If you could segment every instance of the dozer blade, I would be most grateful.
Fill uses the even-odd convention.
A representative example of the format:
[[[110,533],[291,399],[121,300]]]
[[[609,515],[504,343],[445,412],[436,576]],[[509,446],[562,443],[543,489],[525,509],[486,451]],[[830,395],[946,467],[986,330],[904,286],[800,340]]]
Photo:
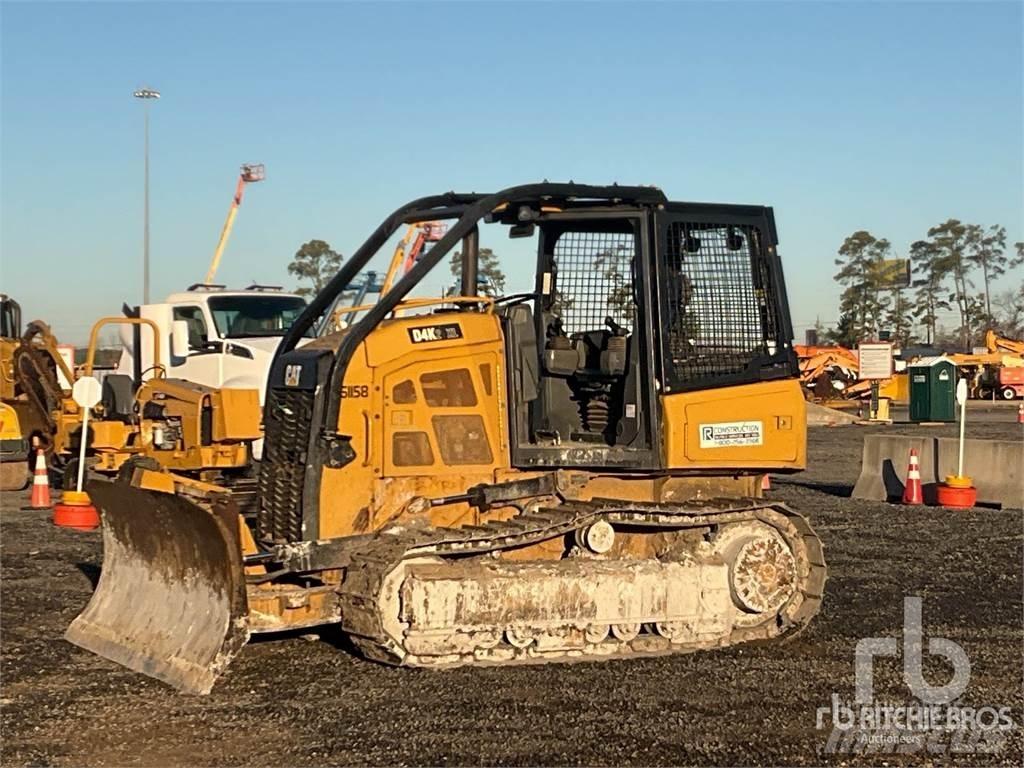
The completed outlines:
[[[249,638],[246,593],[237,522],[228,511],[211,511],[175,494],[139,489],[126,482],[92,481],[86,490],[101,514],[105,555],[99,582],[87,607],[70,625],[64,637],[70,642],[133,670],[155,678],[187,693],[205,694]]]

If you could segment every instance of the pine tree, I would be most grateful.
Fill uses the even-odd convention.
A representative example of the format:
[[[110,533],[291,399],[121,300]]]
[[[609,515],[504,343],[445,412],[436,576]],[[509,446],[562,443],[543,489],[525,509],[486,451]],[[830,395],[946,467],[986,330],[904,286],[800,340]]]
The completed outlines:
[[[884,294],[880,265],[881,261],[888,257],[891,247],[889,241],[876,238],[867,231],[860,230],[847,237],[838,251],[839,258],[834,263],[841,268],[834,278],[844,287],[840,302],[840,314],[848,317],[849,329],[856,341],[876,336],[890,300]]]
[[[984,312],[987,326],[994,322],[991,298],[991,283],[1005,273],[1010,263],[1006,252],[1006,229],[999,225],[993,225],[987,231],[976,225],[970,225],[969,230],[968,261],[981,271],[983,280]]]
[[[317,295],[330,279],[339,271],[343,259],[343,255],[333,250],[326,241],[313,239],[307,242],[298,249],[292,261],[287,268],[289,273],[295,275],[301,280],[309,280],[313,286],[301,286],[295,292],[300,295]]]
[[[911,283],[915,290],[914,300],[911,311],[912,315],[925,329],[925,342],[930,346],[935,343],[938,333],[938,311],[951,309],[943,286],[948,274],[948,270],[935,245],[927,240],[920,240],[913,243],[910,248],[910,255],[913,272],[919,276]]]
[[[951,219],[928,230],[928,235],[937,252],[936,256],[942,269],[953,281],[954,292],[948,300],[956,302],[960,318],[959,336],[961,349],[965,352],[969,350],[973,326],[973,312],[975,305],[969,292],[973,285],[970,276],[971,263],[966,256],[972,240],[970,227],[955,219]]]
[[[896,287],[891,290],[892,303],[889,310],[885,316],[885,324],[891,332],[891,340],[898,346],[906,346],[912,340],[912,331],[911,304],[904,296],[904,288]]]
[[[499,257],[489,248],[480,248],[478,254],[478,281],[485,286],[485,294],[496,296],[500,296],[504,293],[506,277],[500,267]],[[450,272],[455,279],[453,287],[449,289],[448,295],[457,295],[462,292],[460,282],[462,267],[462,259],[461,252],[454,252],[449,262]]]
[[[635,316],[636,300],[633,291],[633,285],[631,275],[622,273],[621,264],[622,259],[621,252],[625,250],[625,245],[617,248],[607,250],[597,255],[594,259],[594,267],[601,275],[607,292],[605,301],[609,316],[617,323],[632,324]]]
[[[855,319],[852,314],[848,312],[843,312],[840,316],[835,328],[828,331],[825,335],[828,342],[850,349],[855,348],[862,337],[856,332],[855,325]]]

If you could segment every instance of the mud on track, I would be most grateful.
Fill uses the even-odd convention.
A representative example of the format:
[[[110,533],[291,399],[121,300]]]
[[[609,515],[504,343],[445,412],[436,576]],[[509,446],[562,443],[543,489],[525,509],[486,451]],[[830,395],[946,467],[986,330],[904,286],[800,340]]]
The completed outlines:
[[[985,510],[962,513],[931,509],[914,510],[847,499],[859,466],[862,427],[811,430],[809,471],[789,479],[776,478],[771,494],[809,515],[825,544],[831,574],[823,613],[797,640],[775,647],[744,647],[689,656],[609,663],[432,672],[386,668],[351,656],[341,639],[328,635],[319,643],[295,636],[247,645],[208,697],[188,697],[63,642],[62,631],[88,600],[101,560],[101,536],[54,529],[44,514],[21,511],[22,496],[4,498],[0,522],[0,623],[0,759],[3,765],[94,765],[581,764],[585,765],[924,764],[940,762],[1019,765],[1024,763],[1021,730],[1013,732],[1001,753],[949,759],[927,754],[856,756],[822,754],[827,732],[815,730],[815,709],[829,704],[831,693],[852,699],[854,646],[864,636],[900,636],[904,595],[922,596],[926,635],[945,636],[964,646],[972,665],[966,705],[1011,705],[1017,725],[1024,724],[1022,681],[1022,512]],[[875,662],[875,697],[906,703],[909,696],[898,659]],[[972,425],[971,436],[1021,440],[1020,428],[1001,411]],[[951,671],[939,661],[925,666],[926,677],[935,684],[946,682]],[[953,435],[950,427],[893,427],[895,431]]]

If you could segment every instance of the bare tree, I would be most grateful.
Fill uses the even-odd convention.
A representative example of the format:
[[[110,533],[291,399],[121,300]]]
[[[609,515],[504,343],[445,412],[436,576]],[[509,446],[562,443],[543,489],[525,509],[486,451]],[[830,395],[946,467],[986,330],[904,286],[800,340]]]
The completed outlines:
[[[1016,292],[1008,290],[998,294],[994,301],[998,312],[996,322],[998,329],[1003,335],[1017,339],[1024,339],[1024,285],[1021,285]]]

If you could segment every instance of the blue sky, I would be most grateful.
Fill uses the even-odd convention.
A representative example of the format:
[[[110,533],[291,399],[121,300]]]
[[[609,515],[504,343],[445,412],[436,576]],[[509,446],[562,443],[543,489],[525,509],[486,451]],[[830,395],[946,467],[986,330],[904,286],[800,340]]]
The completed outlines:
[[[154,298],[202,279],[225,216],[240,162],[265,162],[268,180],[248,190],[219,278],[226,283],[291,282],[284,269],[300,243],[317,236],[349,254],[391,209],[410,198],[449,189],[485,191],[538,179],[657,184],[673,199],[770,204],[775,207],[797,334],[817,319],[836,320],[833,254],[846,235],[861,227],[893,241],[898,254],[945,218],[1008,226],[1010,242],[1023,239],[1022,3],[492,3],[222,3],[3,3],[0,184],[1,289],[21,300],[26,316],[47,318],[64,341],[82,343],[94,318],[141,299],[142,114],[131,90],[146,83],[164,93],[152,112],[152,283]],[[533,262],[506,242],[494,243],[514,286],[525,283]],[[1007,289],[1020,284],[1019,272],[1003,281]]]

